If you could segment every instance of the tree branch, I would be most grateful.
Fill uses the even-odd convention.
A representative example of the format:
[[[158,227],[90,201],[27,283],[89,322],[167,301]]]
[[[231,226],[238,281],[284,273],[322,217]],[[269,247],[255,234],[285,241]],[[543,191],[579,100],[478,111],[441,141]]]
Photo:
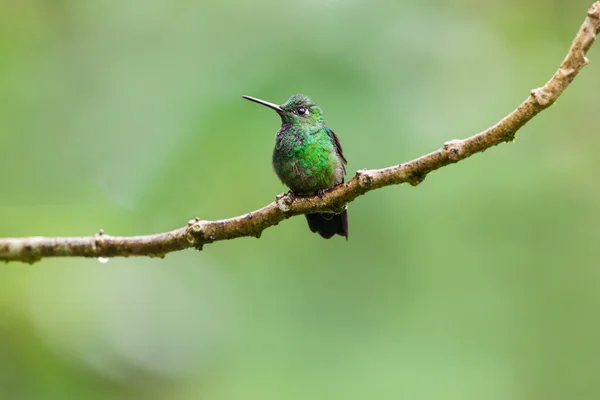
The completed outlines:
[[[102,232],[90,237],[55,238],[37,237],[0,239],[0,261],[19,261],[32,263],[46,257],[88,257],[101,258],[139,256],[162,257],[167,253],[192,247],[201,249],[203,245],[217,241],[247,236],[260,237],[263,230],[295,215],[325,211],[339,211],[348,203],[367,192],[387,186],[406,183],[416,186],[431,172],[447,165],[457,162],[501,143],[513,141],[517,131],[537,114],[554,103],[579,72],[588,62],[585,56],[600,29],[600,1],[596,1],[588,11],[588,16],[576,35],[566,57],[557,71],[545,85],[531,91],[527,99],[512,112],[493,126],[467,139],[448,141],[442,148],[406,163],[382,169],[358,171],[351,180],[334,188],[320,197],[295,197],[288,195],[279,195],[274,202],[258,210],[233,218],[215,221],[192,220],[184,227],[169,232],[143,236],[120,237],[107,235]]]

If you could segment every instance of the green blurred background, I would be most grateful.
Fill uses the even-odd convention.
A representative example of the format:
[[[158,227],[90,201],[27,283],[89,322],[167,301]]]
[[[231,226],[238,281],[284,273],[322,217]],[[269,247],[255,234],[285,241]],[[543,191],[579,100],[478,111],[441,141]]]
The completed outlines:
[[[299,216],[265,231],[261,238],[211,244],[201,253],[189,250],[158,259],[114,259],[106,264],[84,259],[51,259],[32,265],[2,264],[0,283],[0,398],[7,399],[596,399],[600,397],[600,287],[598,122],[600,55],[599,44],[589,54],[590,63],[554,106],[534,119],[519,133],[518,140],[432,174],[417,189],[407,185],[374,191],[350,204],[350,240],[321,240]],[[447,140],[467,137],[495,123],[552,75],[563,58],[592,0],[404,1],[205,2],[201,1],[0,0],[0,236],[91,235],[100,229],[117,236],[174,230],[191,218],[220,219],[257,209],[285,190],[272,171],[270,160],[278,119],[274,113],[239,98],[244,93],[280,103],[293,93],[307,93],[323,107],[328,123],[342,140],[351,176],[356,169],[391,166],[434,150]]]

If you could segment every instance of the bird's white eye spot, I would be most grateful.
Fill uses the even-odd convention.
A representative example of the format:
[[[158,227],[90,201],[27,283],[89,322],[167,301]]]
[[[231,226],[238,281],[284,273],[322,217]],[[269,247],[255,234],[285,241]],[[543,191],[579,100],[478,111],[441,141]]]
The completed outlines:
[[[308,109],[304,107],[301,107],[297,109],[297,114],[302,116],[304,115],[308,115],[309,113]]]

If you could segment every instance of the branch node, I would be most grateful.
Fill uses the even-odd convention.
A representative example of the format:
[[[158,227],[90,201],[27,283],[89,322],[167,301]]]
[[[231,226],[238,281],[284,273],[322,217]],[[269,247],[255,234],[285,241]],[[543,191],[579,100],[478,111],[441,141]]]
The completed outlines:
[[[461,149],[462,149],[461,145],[463,141],[455,139],[444,143],[443,149],[447,152],[448,157],[451,161],[455,163],[461,160],[462,156]]]
[[[196,241],[194,237],[190,231],[188,231],[185,236],[186,240],[188,243],[193,245]]]
[[[504,137],[506,138],[506,142],[511,142],[515,140],[516,138],[516,132],[511,130],[504,132]]]
[[[372,176],[370,174],[367,169],[363,169],[363,170],[356,171],[356,176],[358,179],[360,186],[364,189],[368,189],[371,187],[373,180]]]
[[[595,2],[588,11],[588,12],[587,16],[591,19],[600,19],[600,3],[596,2]]]
[[[98,250],[102,248],[103,243],[105,239],[108,235],[106,235],[103,229],[100,229],[100,230],[95,236],[94,244],[95,250]]]
[[[559,70],[561,74],[571,81],[576,72],[577,71],[573,68],[560,68]],[[584,65],[587,65],[585,57],[583,57],[584,61]]]
[[[206,240],[202,236],[205,232],[205,225],[206,221],[202,221],[196,217],[188,227],[187,231],[185,235],[186,241],[191,245],[198,251],[202,250],[203,245]],[[215,238],[212,235],[211,238]]]
[[[203,231],[203,227],[201,223],[201,221],[197,221],[192,224],[191,229],[194,232],[198,234],[201,234]]]
[[[407,179],[409,184],[414,187],[418,186],[419,184],[423,182],[426,176],[426,172],[422,171],[419,159],[417,159],[415,164],[415,168],[411,171],[409,173]]]
[[[277,196],[276,197],[276,203],[279,209],[284,213],[289,212],[293,201],[292,197],[286,194],[281,194]]]
[[[544,90],[543,86],[542,88],[533,89],[530,93],[533,98],[540,106],[545,107],[549,105],[550,105],[552,98],[552,94]]]
[[[23,261],[29,264],[32,264],[43,259],[38,245],[43,241],[44,237],[31,237],[23,246],[23,257],[22,261]]]
[[[412,186],[415,187],[417,186],[424,181],[425,176],[423,174],[415,173],[410,175],[408,183]]]

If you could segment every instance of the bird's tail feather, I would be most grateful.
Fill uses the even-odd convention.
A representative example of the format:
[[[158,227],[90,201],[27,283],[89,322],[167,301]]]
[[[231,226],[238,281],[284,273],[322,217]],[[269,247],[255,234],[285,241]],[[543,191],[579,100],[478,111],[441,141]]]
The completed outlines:
[[[344,210],[341,214],[323,213],[307,214],[306,217],[310,228],[312,232],[319,233],[323,238],[328,239],[332,237],[336,234],[346,237],[346,241],[348,238],[348,223],[347,210]]]

